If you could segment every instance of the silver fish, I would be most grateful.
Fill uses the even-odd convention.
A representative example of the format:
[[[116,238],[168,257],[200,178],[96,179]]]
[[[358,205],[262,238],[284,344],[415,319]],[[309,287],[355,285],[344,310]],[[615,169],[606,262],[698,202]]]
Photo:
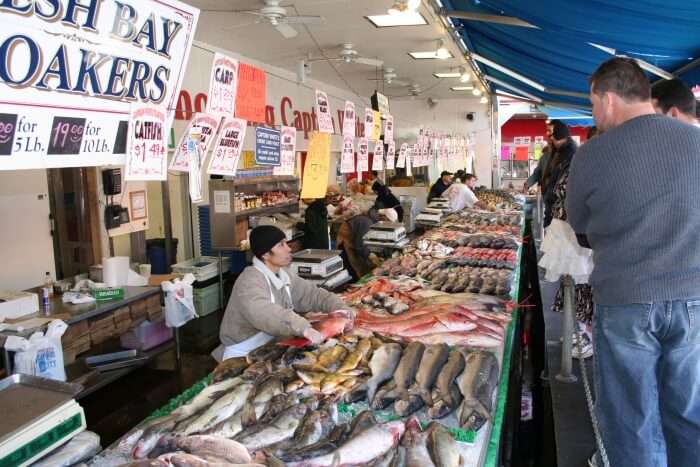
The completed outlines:
[[[498,361],[492,353],[483,351],[465,353],[465,367],[458,381],[459,387],[464,399],[459,409],[459,418],[460,424],[464,429],[478,431],[487,421],[491,420],[492,398],[493,392],[497,385],[499,374]]]
[[[229,393],[220,398],[207,410],[184,429],[182,435],[188,435],[200,432],[206,430],[227,419],[242,408],[248,396],[254,385],[248,381],[237,386]]]
[[[288,439],[292,437],[304,416],[310,408],[308,404],[300,404],[289,409],[282,413],[267,425],[243,434],[239,435],[236,439],[250,450],[254,451]]]
[[[402,445],[406,450],[405,467],[436,467],[431,458],[427,445],[428,433],[421,431],[420,424],[416,418],[411,418],[406,424],[406,432],[402,440]]]
[[[235,441],[219,437],[203,435],[197,435],[193,436],[189,436],[173,438],[170,444],[171,449],[182,450],[192,453],[202,452],[210,454],[227,462],[236,464],[241,463],[251,463],[252,459],[247,449],[241,444]]]
[[[372,401],[376,392],[378,386],[392,377],[402,355],[402,349],[400,344],[384,344],[374,352],[370,360],[369,365],[371,376],[367,381],[367,397],[368,401]]]
[[[56,451],[51,454],[32,464],[32,466],[43,467],[68,467],[79,463],[84,460],[92,457],[101,450],[99,435],[89,431],[83,431],[77,435],[66,444]]]
[[[461,467],[464,463],[460,455],[456,441],[448,430],[443,426],[436,422],[432,422],[427,428],[428,436],[427,446],[431,458],[436,467]]]

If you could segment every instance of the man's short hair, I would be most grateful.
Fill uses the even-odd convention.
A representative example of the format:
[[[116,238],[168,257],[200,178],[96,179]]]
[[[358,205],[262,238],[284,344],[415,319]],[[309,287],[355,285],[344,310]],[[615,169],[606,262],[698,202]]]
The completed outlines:
[[[592,92],[599,95],[609,92],[616,94],[626,101],[648,101],[651,97],[650,83],[644,72],[637,62],[631,58],[615,57],[601,64],[591,76],[589,82]]]
[[[677,78],[669,80],[662,80],[656,83],[652,86],[651,93],[652,98],[657,100],[657,105],[662,109],[663,113],[667,113],[672,107],[676,107],[682,113],[692,117],[696,116],[696,100],[694,95],[690,88],[680,79]]]
[[[467,182],[473,179],[474,179],[478,177],[474,174],[469,173],[471,174],[466,174],[464,178],[465,178],[465,182]]]

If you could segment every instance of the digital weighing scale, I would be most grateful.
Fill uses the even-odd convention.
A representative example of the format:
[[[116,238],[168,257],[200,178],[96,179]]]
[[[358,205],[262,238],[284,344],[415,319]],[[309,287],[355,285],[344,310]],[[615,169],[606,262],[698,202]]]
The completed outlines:
[[[420,212],[416,218],[416,222],[420,224],[427,225],[440,225],[442,221],[443,214],[443,210],[427,207]]]
[[[344,269],[342,258],[340,256],[341,252],[338,250],[328,250],[306,249],[293,254],[290,267],[295,273],[301,277],[309,279],[325,279],[338,272]]]
[[[57,447],[67,442],[86,428],[84,411],[72,398],[83,389],[80,385],[51,380],[22,374],[16,374],[0,380],[0,411],[3,417],[3,422],[0,426],[0,465],[24,467],[29,465]]]
[[[448,200],[443,198],[435,198],[426,206],[429,208],[448,210],[451,209],[450,204]]]
[[[331,291],[338,287],[351,281],[352,278],[346,269],[343,269],[338,272],[327,278],[313,279],[314,278],[305,279],[317,285],[318,286]]]
[[[371,242],[389,245],[395,244],[400,242],[406,238],[406,230],[403,223],[379,222],[371,226],[369,231],[365,234],[364,238],[365,242]]]

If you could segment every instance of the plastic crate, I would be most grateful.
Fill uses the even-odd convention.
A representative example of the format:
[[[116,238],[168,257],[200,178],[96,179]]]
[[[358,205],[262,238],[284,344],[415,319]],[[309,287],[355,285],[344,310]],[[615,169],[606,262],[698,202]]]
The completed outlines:
[[[198,288],[193,289],[193,295],[194,303],[197,314],[201,317],[208,315],[219,309],[219,299],[220,301],[219,292],[220,289],[218,281],[206,287],[197,289]]]
[[[172,265],[172,269],[173,273],[180,274],[185,274],[190,273],[194,275],[197,281],[204,281],[217,276],[219,271],[218,263],[219,259],[218,257],[210,256],[201,256]],[[228,271],[230,267],[230,257],[222,257],[222,271]]]
[[[122,347],[129,349],[147,350],[157,346],[171,339],[173,335],[173,330],[167,327],[164,320],[155,322],[145,321],[136,327],[121,336],[120,341]]]

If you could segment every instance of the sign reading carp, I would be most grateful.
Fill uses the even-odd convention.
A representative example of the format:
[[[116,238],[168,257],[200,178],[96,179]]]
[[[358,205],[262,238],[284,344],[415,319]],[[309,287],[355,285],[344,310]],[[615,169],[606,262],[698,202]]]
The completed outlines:
[[[0,157],[0,170],[119,164],[125,163],[126,133],[123,129],[129,120],[131,104],[154,106],[166,110],[165,128],[170,127],[194,36],[199,10],[176,0],[58,0],[35,2],[1,0],[0,6],[0,104],[9,121],[16,122],[6,140],[12,140],[10,147],[1,147],[5,157]]]

